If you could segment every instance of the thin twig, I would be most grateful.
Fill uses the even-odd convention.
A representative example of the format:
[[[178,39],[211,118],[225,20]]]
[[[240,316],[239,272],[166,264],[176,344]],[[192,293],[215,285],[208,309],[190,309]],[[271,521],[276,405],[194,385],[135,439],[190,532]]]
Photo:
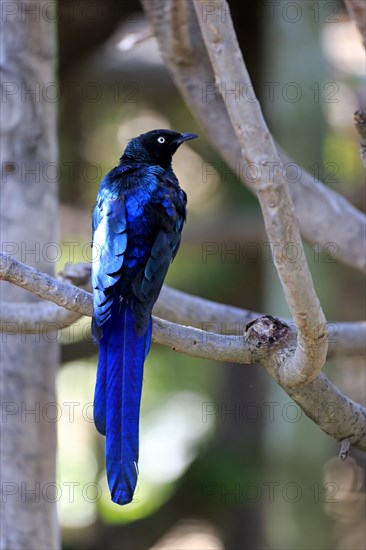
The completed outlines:
[[[342,462],[346,461],[347,457],[348,458],[350,447],[350,442],[348,438],[345,438],[341,443],[341,448],[339,453],[339,457]]]

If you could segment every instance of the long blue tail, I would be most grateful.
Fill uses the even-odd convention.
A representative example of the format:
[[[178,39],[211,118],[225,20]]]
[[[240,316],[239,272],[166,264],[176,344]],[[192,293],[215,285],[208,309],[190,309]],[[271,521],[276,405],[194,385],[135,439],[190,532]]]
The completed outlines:
[[[144,362],[150,347],[152,330],[151,320],[146,335],[141,336],[137,335],[135,327],[135,317],[130,305],[115,298],[111,317],[103,327],[103,336],[99,343],[98,369],[94,399],[94,421],[99,432],[106,436],[106,463],[108,482],[113,502],[123,505],[131,502],[136,485],[138,473],[139,439],[139,418]]]

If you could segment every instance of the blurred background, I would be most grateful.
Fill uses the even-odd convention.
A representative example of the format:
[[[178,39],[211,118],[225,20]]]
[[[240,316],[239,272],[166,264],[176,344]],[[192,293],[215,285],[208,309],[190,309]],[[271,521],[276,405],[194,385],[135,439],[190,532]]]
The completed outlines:
[[[260,367],[218,363],[185,356],[154,344],[145,365],[140,432],[140,477],[134,502],[122,508],[111,503],[104,470],[104,440],[95,430],[92,418],[92,403],[98,351],[89,341],[89,320],[82,320],[61,333],[62,363],[57,384],[60,411],[58,454],[59,509],[64,549],[193,550],[365,548],[365,526],[364,457],[354,449],[346,464],[338,461],[339,445],[317,428]],[[59,113],[61,221],[59,271],[66,262],[90,261],[91,213],[101,178],[118,160],[129,138],[158,127],[198,133],[201,138],[181,148],[174,159],[174,170],[188,197],[188,220],[178,256],[171,267],[166,282],[173,287],[209,299],[275,315],[289,316],[271,259],[258,202],[211,147],[173,85],[139,4],[130,0],[59,0]],[[362,166],[359,155],[359,139],[352,122],[354,110],[364,107],[364,52],[359,34],[348,18],[341,1],[251,2],[229,1],[230,7],[240,46],[271,131],[288,154],[327,185],[347,196],[359,209],[365,210]],[[361,275],[345,267],[315,243],[309,243],[307,253],[316,288],[328,321],[348,321],[364,319],[364,282]],[[351,398],[365,404],[365,377],[362,359],[331,360],[324,371]]]

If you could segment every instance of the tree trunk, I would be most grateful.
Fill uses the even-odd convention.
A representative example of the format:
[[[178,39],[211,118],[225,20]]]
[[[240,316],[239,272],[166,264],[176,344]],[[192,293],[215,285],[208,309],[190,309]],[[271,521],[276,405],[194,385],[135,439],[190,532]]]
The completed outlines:
[[[58,249],[56,164],[57,160],[55,82],[54,72],[56,51],[54,6],[50,4],[43,9],[43,3],[14,1],[3,4],[1,43],[1,77],[3,85],[1,119],[2,134],[0,147],[2,172],[1,183],[1,232],[2,250],[43,271],[53,274]],[[1,513],[0,540],[2,549],[52,549],[60,547],[56,511],[56,501],[61,495],[55,483],[56,420],[59,410],[55,403],[55,377],[58,359],[57,333],[51,330],[39,335],[11,334],[12,326],[2,334],[1,369],[1,396],[2,406],[1,429]],[[34,296],[8,283],[2,283],[0,287],[2,301],[16,302],[35,301]]]

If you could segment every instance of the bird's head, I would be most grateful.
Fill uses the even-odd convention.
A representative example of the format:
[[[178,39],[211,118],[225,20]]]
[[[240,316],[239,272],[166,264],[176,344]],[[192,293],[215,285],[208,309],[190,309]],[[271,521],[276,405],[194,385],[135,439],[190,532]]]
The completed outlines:
[[[166,167],[170,165],[173,155],[181,144],[186,141],[197,138],[197,134],[185,133],[179,133],[171,130],[163,129],[157,129],[140,135],[130,140],[121,159],[130,159],[136,161],[146,162]]]

